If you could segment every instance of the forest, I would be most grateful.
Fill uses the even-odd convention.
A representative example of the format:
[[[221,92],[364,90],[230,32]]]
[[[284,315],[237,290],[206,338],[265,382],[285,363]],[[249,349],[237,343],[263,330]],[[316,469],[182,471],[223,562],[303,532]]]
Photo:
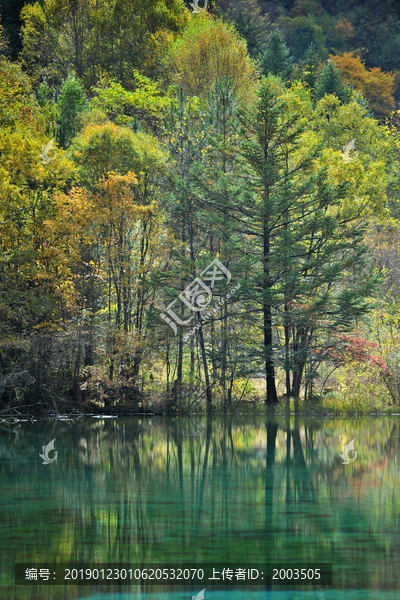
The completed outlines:
[[[0,416],[99,413],[141,413],[164,414],[273,410],[277,407],[316,414],[393,412],[400,403],[400,5],[394,0],[272,0],[192,0],[43,0],[33,3],[22,0],[0,0]]]

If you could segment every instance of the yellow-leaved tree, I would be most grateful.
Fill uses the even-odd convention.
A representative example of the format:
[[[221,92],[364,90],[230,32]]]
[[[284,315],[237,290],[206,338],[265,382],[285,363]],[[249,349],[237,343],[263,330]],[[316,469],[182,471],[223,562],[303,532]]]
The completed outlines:
[[[70,289],[75,289],[78,314],[78,347],[75,357],[75,367],[76,383],[80,382],[80,390],[92,398],[104,401],[107,407],[116,397],[138,403],[137,382],[140,365],[146,353],[148,330],[146,323],[146,309],[153,304],[156,291],[152,278],[155,271],[161,270],[170,252],[172,240],[163,224],[164,220],[154,200],[143,205],[137,191],[138,179],[133,170],[123,174],[111,171],[98,181],[92,193],[82,188],[74,188],[67,194],[59,194],[55,197],[57,209],[55,218],[46,222],[49,235],[60,250],[56,261],[68,264],[70,271]]]
[[[140,367],[147,354],[149,330],[147,312],[153,304],[156,291],[153,274],[164,269],[170,255],[173,238],[164,224],[165,219],[156,203],[160,190],[158,179],[164,168],[166,157],[155,138],[142,132],[134,133],[131,129],[108,123],[89,125],[74,139],[70,148],[70,154],[77,166],[79,185],[70,191],[55,195],[55,217],[46,221],[49,235],[60,252],[57,261],[69,267],[69,283],[63,291],[68,295],[74,289],[77,315],[77,348],[74,367],[76,390],[108,403],[118,396],[137,402],[136,384]]]
[[[373,111],[377,118],[382,119],[389,116],[394,108],[394,102],[393,93],[395,76],[392,72],[386,73],[377,67],[370,69],[366,69],[364,64],[361,60],[360,56],[354,56],[352,52],[345,52],[342,56],[330,55],[330,57],[336,64],[345,82],[351,84],[363,94],[369,101],[369,107]]]
[[[53,192],[69,186],[74,174],[74,164],[66,158],[62,150],[49,149],[49,141],[44,134],[44,122],[27,77],[17,64],[0,59],[0,280],[1,292],[0,321],[1,331],[27,332],[43,323],[52,321],[57,311],[57,301],[56,287],[61,271],[46,259],[46,238],[43,222],[54,214]]]
[[[139,68],[142,73],[150,76],[157,73],[161,51],[182,28],[188,13],[183,6],[182,0],[155,0],[151,2],[144,2],[140,0],[121,0],[117,2],[109,0],[94,1],[88,0],[46,0],[32,4],[25,4],[21,12],[22,28],[22,50],[20,58],[25,69],[37,84],[45,75],[51,83],[59,84],[69,74],[73,74],[84,82],[87,87],[95,85],[100,76],[107,73],[121,82],[125,87],[129,87],[132,69]]]
[[[172,74],[174,82],[185,89],[186,94],[206,98],[214,87],[217,80],[231,78],[238,100],[245,103],[250,103],[255,97],[258,75],[256,64],[248,55],[246,42],[239,35],[232,25],[208,15],[194,14],[188,22],[181,36],[171,45],[166,61],[166,67]]]

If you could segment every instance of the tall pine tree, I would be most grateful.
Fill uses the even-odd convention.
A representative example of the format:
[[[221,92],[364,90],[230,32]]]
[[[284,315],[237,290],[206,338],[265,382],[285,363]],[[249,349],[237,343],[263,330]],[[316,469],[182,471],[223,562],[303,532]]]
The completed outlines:
[[[363,237],[363,228],[355,213],[351,218],[342,208],[348,192],[346,183],[331,181],[327,168],[314,166],[323,149],[318,141],[307,144],[304,136],[306,122],[301,113],[289,105],[288,100],[277,91],[276,80],[270,77],[262,83],[257,104],[252,110],[239,110],[242,141],[239,157],[242,170],[240,176],[245,183],[239,200],[237,194],[228,211],[237,221],[237,231],[252,243],[245,245],[252,265],[251,281],[252,297],[248,295],[245,312],[261,315],[262,339],[267,388],[266,404],[277,403],[275,376],[276,366],[283,366],[287,373],[287,393],[298,397],[305,366],[311,350],[311,341],[322,328],[334,329],[346,326],[369,309],[365,298],[372,294],[376,280],[368,268]],[[282,324],[285,330],[284,348],[279,344],[276,331]]]
[[[294,65],[292,57],[290,57],[289,52],[282,34],[277,28],[269,34],[266,46],[261,59],[261,68],[264,75],[272,74],[273,75],[282,77],[282,79],[286,79],[290,74],[293,69]]]

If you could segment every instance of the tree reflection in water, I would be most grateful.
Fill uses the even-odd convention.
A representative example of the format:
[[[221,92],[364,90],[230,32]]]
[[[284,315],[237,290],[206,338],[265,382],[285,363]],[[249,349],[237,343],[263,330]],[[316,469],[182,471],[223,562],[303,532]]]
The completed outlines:
[[[175,563],[228,562],[333,562],[337,588],[394,589],[400,565],[399,508],[399,424],[396,418],[311,421],[288,415],[284,417],[247,416],[237,417],[132,417],[102,420],[84,419],[71,424],[59,421],[24,422],[17,429],[4,426],[0,436],[2,494],[1,517],[1,569],[7,575],[0,589],[0,598],[34,598],[33,588],[20,586],[16,597],[13,582],[14,562],[70,561]],[[79,598],[89,594],[88,589],[40,587],[40,600]],[[58,459],[49,466],[42,466],[38,453],[43,445],[55,437]],[[343,444],[356,437],[357,460],[344,466],[339,456]],[[158,590],[169,590],[168,586],[160,584]]]

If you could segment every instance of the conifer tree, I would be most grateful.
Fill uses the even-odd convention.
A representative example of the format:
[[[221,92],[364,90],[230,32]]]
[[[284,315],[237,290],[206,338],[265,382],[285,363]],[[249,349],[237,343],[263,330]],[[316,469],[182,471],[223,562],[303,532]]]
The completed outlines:
[[[246,245],[249,262],[249,292],[244,303],[244,312],[258,318],[263,334],[261,355],[264,359],[267,386],[266,403],[270,405],[277,402],[275,372],[277,365],[284,367],[288,375],[292,372],[292,383],[287,376],[287,393],[298,397],[305,366],[310,357],[313,339],[320,331],[349,326],[352,321],[368,310],[368,302],[364,299],[372,294],[377,279],[369,269],[367,256],[363,242],[363,228],[356,215],[351,218],[340,209],[348,192],[346,183],[330,181],[326,167],[311,168],[322,152],[322,144],[317,142],[305,146],[303,135],[306,125],[299,112],[288,110],[287,100],[276,92],[276,80],[270,76],[263,82],[259,92],[259,100],[253,110],[240,109],[239,114],[242,140],[239,162],[244,170],[239,175],[245,182],[243,193],[232,198],[229,210],[236,222],[236,232],[251,242]],[[280,345],[276,336],[277,327],[283,325],[285,332],[284,349]]]
[[[293,59],[290,57],[289,52],[282,34],[277,28],[269,34],[267,43],[261,59],[261,68],[264,75],[272,74],[273,75],[282,77],[282,79],[286,79],[289,75],[293,68]]]
[[[235,170],[235,166],[233,158],[234,149],[233,144],[234,126],[238,104],[232,77],[218,80],[208,98],[208,117],[210,145],[213,149],[212,174],[208,171],[209,177],[223,183],[225,178]],[[218,378],[222,389],[223,403],[230,404],[233,380],[233,374],[238,365],[237,352],[232,351],[235,341],[228,336],[230,311],[229,302],[225,291],[225,297],[221,298],[222,304],[218,317],[210,322],[213,369],[215,378]],[[210,240],[210,253],[213,257],[216,251],[224,265],[228,265],[232,269],[231,262],[235,262],[240,252],[232,234],[234,230],[234,224],[227,219],[227,215],[221,212],[213,202],[215,195],[210,204],[206,204],[211,225]],[[200,180],[204,175],[204,171],[200,175]]]
[[[59,113],[57,132],[57,140],[59,144],[66,148],[77,132],[77,123],[76,121],[78,114],[86,108],[87,104],[83,85],[80,80],[72,76],[67,78],[62,87],[57,105]]]
[[[317,73],[320,62],[320,58],[319,54],[316,49],[315,45],[311,43],[308,48],[301,63],[302,71],[302,75],[301,79],[308,85],[313,95],[315,87],[317,80]]]
[[[223,15],[227,18],[227,20],[233,23],[239,33],[247,42],[247,49],[251,57],[257,57],[265,45],[267,37],[267,31],[268,17],[263,15],[261,9],[256,0],[223,0],[218,3]]]
[[[328,60],[322,70],[315,87],[315,97],[317,100],[321,99],[324,95],[331,94],[335,94],[342,103],[346,103],[350,101],[351,97],[351,91],[350,87],[343,83],[342,78],[338,69],[332,60]]]

